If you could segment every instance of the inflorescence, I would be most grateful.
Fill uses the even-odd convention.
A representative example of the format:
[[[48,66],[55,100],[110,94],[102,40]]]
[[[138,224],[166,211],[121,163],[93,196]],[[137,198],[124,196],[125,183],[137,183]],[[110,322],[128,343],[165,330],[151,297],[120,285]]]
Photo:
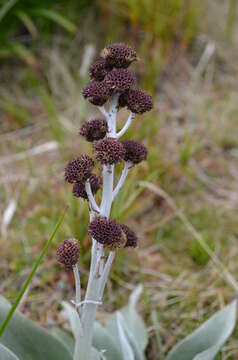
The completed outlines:
[[[138,59],[135,50],[123,43],[115,43],[105,47],[101,53],[101,57],[96,62],[89,67],[90,81],[83,89],[82,93],[85,99],[89,100],[93,104],[101,108],[112,96],[117,95],[118,103],[117,110],[125,106],[132,114],[141,114],[151,110],[153,106],[152,97],[143,90],[134,88],[135,82],[135,75],[127,69],[131,64]],[[133,165],[138,164],[147,158],[147,148],[142,144],[133,140],[128,140],[120,141],[109,132],[109,120],[102,117],[98,117],[87,121],[81,126],[80,133],[87,141],[93,143],[93,154],[96,160],[100,163],[101,167],[115,164],[123,161],[128,162]],[[136,248],[138,241],[136,234],[127,226],[119,223],[104,216],[100,213],[93,217],[89,225],[89,233],[96,241],[104,246],[113,249],[121,247],[129,247]],[[90,186],[92,195],[96,194],[102,184],[101,176],[92,173],[94,166],[94,160],[87,155],[80,155],[68,163],[65,169],[65,180],[73,185],[72,191],[74,196],[85,199],[89,201],[91,196],[86,188],[86,181]],[[77,262],[78,256],[78,245],[75,240],[70,239],[63,241],[58,250],[57,259],[69,269]]]
[[[87,155],[80,155],[80,156],[70,161],[67,165],[65,169],[65,180],[70,183],[73,183],[79,181],[85,181],[90,175],[94,165],[94,161]]]
[[[96,159],[102,164],[107,164],[111,165],[122,161],[125,155],[125,149],[121,142],[113,138],[105,138],[105,139],[95,142],[93,146],[93,151],[94,149]]]
[[[110,66],[118,68],[127,68],[133,61],[137,60],[137,56],[136,51],[129,46],[125,44],[121,43],[116,43],[109,45],[104,48],[101,53],[102,58],[104,58],[106,62],[107,65]]]
[[[123,107],[127,107],[128,109],[134,113],[141,114],[145,112],[149,111],[152,109],[153,105],[152,97],[148,94],[142,90],[138,89],[131,89],[126,92],[122,93],[119,98],[119,106]]]
[[[104,138],[108,130],[108,128],[107,121],[103,118],[98,118],[88,121],[86,121],[82,126],[80,130],[80,135],[81,135],[86,138],[87,141],[92,142],[96,140],[99,140]]]
[[[68,270],[72,269],[73,266],[77,264],[79,256],[79,245],[77,240],[75,239],[67,239],[63,241],[62,241],[58,248],[57,252],[56,257],[59,263],[61,263]]]
[[[85,182],[82,182],[78,181],[74,183],[72,192],[75,197],[80,197],[88,200],[88,196],[85,187]],[[91,188],[93,195],[98,191],[102,183],[102,181],[101,177],[94,174],[91,174],[88,180],[89,180]]]
[[[93,238],[97,241],[105,246],[115,245],[120,243],[122,236],[122,229],[120,225],[116,221],[108,219],[105,217],[99,216],[94,219],[89,225],[89,232],[92,237]]]
[[[132,162],[133,164],[137,164],[144,160],[146,160],[147,156],[147,151],[146,147],[142,144],[136,141],[132,140],[126,140],[121,142],[123,146],[125,151],[124,156],[124,160]]]

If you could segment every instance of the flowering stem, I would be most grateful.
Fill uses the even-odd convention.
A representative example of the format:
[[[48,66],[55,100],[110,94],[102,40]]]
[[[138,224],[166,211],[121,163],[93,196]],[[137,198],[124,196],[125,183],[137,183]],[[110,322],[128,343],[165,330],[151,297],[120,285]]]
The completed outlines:
[[[85,184],[85,189],[90,203],[91,207],[94,212],[98,212],[99,214],[100,210],[96,202],[92,192],[91,187],[89,180],[87,180]]]
[[[104,106],[100,106],[102,107],[98,107],[98,108],[103,115],[107,118],[108,118],[108,112],[106,111]]]
[[[133,119],[134,119],[135,115],[135,114],[131,112],[123,128],[116,134],[116,138],[119,138],[124,135],[126,131],[127,131],[131,124]]]
[[[121,176],[113,192],[113,199],[115,199],[115,198],[123,185],[129,171],[132,166],[132,163],[130,161],[126,161],[128,162],[125,162],[124,168],[122,172]]]
[[[100,289],[99,298],[100,299],[102,299],[103,294],[109,274],[111,266],[114,260],[115,256],[115,251],[111,251],[109,255],[106,263],[104,269],[102,276]]]
[[[81,302],[81,288],[80,277],[79,270],[77,265],[76,263],[73,267],[73,270],[75,282],[76,294],[75,299],[75,303],[77,304]]]
[[[83,337],[79,337],[76,341],[78,354],[75,354],[75,360],[86,360],[91,350],[92,345],[93,327],[96,316],[97,308],[101,300],[106,283],[115,254],[114,251],[110,253],[105,266],[104,265],[104,247],[93,239],[91,261],[89,278],[84,302],[83,304],[82,317]],[[99,212],[100,215],[109,218],[113,199],[114,169],[114,165],[111,165],[103,165],[103,188],[101,204],[99,208],[94,199],[89,181],[87,181],[85,187],[90,203],[92,210]],[[103,112],[107,119],[108,125],[108,137],[115,137],[116,133],[116,120],[118,108],[118,95],[112,96],[109,113],[105,112],[104,108],[100,107],[100,110]],[[95,215],[92,211],[90,215],[90,219],[91,221]]]

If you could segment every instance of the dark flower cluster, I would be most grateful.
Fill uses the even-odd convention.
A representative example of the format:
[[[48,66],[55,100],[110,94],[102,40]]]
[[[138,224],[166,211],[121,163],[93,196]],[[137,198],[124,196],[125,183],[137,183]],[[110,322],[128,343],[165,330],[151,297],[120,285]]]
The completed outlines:
[[[107,219],[108,218],[101,216],[97,216],[89,225],[89,232],[92,237],[93,238],[97,241],[105,246],[109,246],[113,245],[120,244],[122,236],[122,230],[120,224],[113,220]]]
[[[108,128],[107,121],[103,118],[97,118],[92,120],[91,120],[84,123],[81,128],[80,131],[80,135],[81,135],[86,138],[87,141],[92,142],[96,140],[99,140],[104,138],[108,130]]]
[[[118,68],[127,68],[132,62],[137,60],[137,56],[136,51],[129,46],[125,44],[121,43],[115,43],[105,47],[102,51],[101,55],[105,60],[107,65],[110,66]]]
[[[67,165],[65,169],[65,180],[70,183],[73,183],[79,181],[86,181],[87,179],[90,175],[94,165],[94,161],[87,155],[80,155],[80,156],[70,161]]]
[[[83,96],[96,106],[103,106],[114,94],[118,94],[118,110],[122,107],[127,107],[132,113],[141,114],[151,110],[153,106],[152,97],[142,90],[133,88],[135,84],[135,75],[127,69],[131,63],[137,60],[137,55],[134,49],[123,43],[115,43],[105,47],[101,53],[101,57],[90,67],[90,82],[84,87],[82,92]],[[85,122],[81,127],[80,134],[89,142],[93,142],[93,152],[96,160],[102,165],[112,165],[120,162],[124,160],[136,165],[147,158],[147,150],[145,146],[134,140],[127,140],[119,142],[116,138],[108,137],[109,126],[106,119],[99,117]],[[137,237],[133,230],[126,225],[118,223],[103,216],[99,215],[93,219],[89,225],[89,233],[94,239],[104,246],[114,250],[121,247],[129,247],[136,248],[138,241]],[[89,155],[82,155],[70,161],[65,168],[65,180],[73,185],[72,191],[74,196],[88,200],[88,196],[86,190],[86,182],[88,181],[91,187],[92,195],[96,194],[102,184],[102,178],[92,172],[94,165],[94,161]],[[73,239],[69,239],[62,242],[59,247],[57,254],[57,260],[69,269],[78,261],[78,242]]]
[[[110,92],[118,93],[122,93],[130,89],[130,88],[135,82],[135,76],[127,69],[119,68],[115,68],[106,75],[104,81],[107,86],[108,87]]]
[[[102,216],[97,216],[89,225],[89,232],[92,237],[97,241],[106,247],[114,250],[118,248],[125,247],[131,247],[136,248],[138,240],[136,235],[133,230],[126,225],[117,223],[116,221],[108,219]]]
[[[146,147],[142,144],[136,141],[132,140],[126,140],[121,142],[123,146],[125,151],[124,158],[125,161],[130,161],[134,164],[137,164],[144,160],[146,160],[147,156],[147,151]]]
[[[135,83],[135,76],[127,69],[131,63],[137,60],[137,55],[134,49],[127,45],[122,43],[115,43],[107,46],[101,51],[101,56],[90,68],[90,75],[91,81],[83,88],[83,96],[93,104],[99,106],[104,105],[113,93],[120,93],[119,105],[122,107],[126,107],[134,113],[141,114],[152,109],[153,104],[151,96],[142,90],[137,90],[132,88]]]
[[[152,98],[150,95],[143,91],[139,89],[131,89],[126,92],[121,94],[119,98],[119,106],[123,107],[127,106],[130,111],[134,113],[141,114],[145,112],[150,111],[153,107],[153,103]]]
[[[124,247],[133,247],[133,248],[137,247],[138,239],[134,231],[127,226],[128,225],[122,224],[121,225],[122,230],[125,235],[126,239],[126,242]]]
[[[78,181],[74,183],[72,192],[75,197],[80,197],[86,199],[88,199],[87,193],[85,189],[85,182],[82,182]],[[91,187],[92,193],[95,194],[99,189],[101,185],[102,181],[101,177],[98,176],[94,174],[91,174],[88,180],[89,180]]]
[[[95,142],[93,146],[93,151],[94,149],[96,159],[102,164],[107,164],[111,165],[122,161],[125,155],[125,150],[121,142],[113,138],[105,138],[105,139]]]
[[[109,98],[110,94],[109,88],[108,87],[104,81],[99,81],[93,80],[83,88],[83,92],[82,93],[84,97],[84,98],[88,99],[91,103],[98,106],[102,106]]]
[[[102,81],[106,75],[111,69],[111,67],[106,64],[106,60],[102,58],[101,58],[98,60],[90,66],[90,71],[89,69],[90,77],[91,79],[99,81]]]
[[[62,241],[58,248],[56,256],[58,262],[65,266],[66,269],[69,270],[78,262],[79,254],[79,245],[77,240],[75,239],[67,239],[63,241]]]

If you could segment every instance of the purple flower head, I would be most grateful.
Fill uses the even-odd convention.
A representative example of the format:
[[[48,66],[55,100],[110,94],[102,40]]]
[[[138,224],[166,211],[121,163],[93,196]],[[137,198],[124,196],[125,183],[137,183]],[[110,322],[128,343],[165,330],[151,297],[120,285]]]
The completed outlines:
[[[75,239],[67,239],[63,241],[62,241],[58,248],[56,256],[58,262],[64,265],[66,269],[70,270],[78,261],[79,255],[79,245],[77,240]]]
[[[125,155],[125,150],[122,144],[117,140],[113,138],[105,138],[94,143],[93,148],[97,160],[102,164],[109,164],[111,165],[122,161]]]
[[[121,69],[114,69],[106,75],[104,81],[107,85],[110,90],[110,91],[115,92],[120,92],[118,93],[124,92],[130,89],[130,88],[135,82],[135,77],[133,73],[132,73],[127,69],[123,69],[119,68]]]
[[[119,104],[121,107],[125,106],[129,107],[127,108],[134,113],[142,114],[145,112],[150,111],[153,107],[153,103],[152,98],[150,95],[143,91],[139,89],[130,89],[130,90],[122,94],[121,95],[119,99]]]
[[[102,81],[106,75],[111,69],[106,63],[106,60],[102,58],[101,58],[98,60],[90,66],[90,71],[89,69],[90,77],[90,78],[95,80]]]
[[[120,224],[113,220],[107,219],[108,218],[101,216],[97,216],[89,225],[89,232],[92,237],[93,238],[97,241],[105,246],[114,246],[119,245],[122,237],[122,230]]]
[[[65,180],[70,183],[73,183],[79,181],[85,181],[90,175],[94,165],[94,161],[87,155],[80,155],[80,156],[70,161],[67,165],[65,169]]]
[[[147,151],[146,147],[142,144],[136,141],[132,140],[126,140],[121,142],[125,150],[124,160],[126,161],[130,161],[134,164],[138,164],[139,163],[147,158]]]
[[[138,240],[137,236],[134,231],[127,226],[128,225],[122,224],[121,225],[122,230],[126,237],[126,242],[124,247],[133,247],[133,248],[137,247]]]
[[[98,106],[102,106],[109,98],[110,94],[109,88],[108,87],[104,81],[96,81],[96,80],[88,83],[83,89],[82,93],[84,97],[84,98],[88,99],[91,103]]]
[[[88,197],[85,188],[85,182],[79,181],[78,181],[74,183],[72,192],[75,197],[82,197],[80,198],[88,199]],[[95,174],[91,174],[89,178],[89,180],[91,187],[92,193],[94,194],[97,192],[100,187],[102,182],[101,177],[96,176]]]
[[[80,135],[84,136],[85,137],[87,141],[92,142],[96,140],[99,140],[104,138],[108,130],[108,128],[107,121],[103,118],[97,118],[92,120],[91,120],[84,123],[82,126],[80,130]]]
[[[133,61],[137,60],[137,56],[135,50],[129,46],[123,43],[114,43],[105,47],[102,51],[101,56],[105,59],[107,64],[114,67],[121,68],[127,68]]]

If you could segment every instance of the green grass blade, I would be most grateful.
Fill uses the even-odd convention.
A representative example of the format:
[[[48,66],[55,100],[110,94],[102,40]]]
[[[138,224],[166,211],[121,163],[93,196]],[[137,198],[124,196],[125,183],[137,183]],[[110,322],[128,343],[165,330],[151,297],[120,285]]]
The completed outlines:
[[[67,209],[68,208],[66,208],[56,224],[48,240],[42,250],[40,255],[34,264],[31,271],[24,284],[18,295],[16,300],[9,311],[7,315],[0,328],[0,337],[2,336],[7,326],[18,306],[23,296],[34,276],[39,266],[53,240],[55,235],[59,228],[65,216]]]
[[[1,22],[4,17],[10,10],[18,1],[19,0],[11,0],[7,1],[1,8],[0,11],[0,20]]]
[[[162,349],[162,343],[160,334],[159,329],[159,324],[157,315],[155,310],[153,310],[151,314],[151,318],[153,323],[156,339],[158,351],[161,360],[164,360],[164,355]]]
[[[38,35],[38,31],[34,23],[28,14],[22,11],[17,11],[16,14],[17,17],[22,21],[24,25],[27,29],[33,38],[36,39]]]
[[[35,10],[34,10],[33,14],[39,16],[44,17],[53,21],[66,30],[71,33],[76,33],[77,29],[76,25],[69,20],[67,18],[55,11],[47,9],[37,9]]]

